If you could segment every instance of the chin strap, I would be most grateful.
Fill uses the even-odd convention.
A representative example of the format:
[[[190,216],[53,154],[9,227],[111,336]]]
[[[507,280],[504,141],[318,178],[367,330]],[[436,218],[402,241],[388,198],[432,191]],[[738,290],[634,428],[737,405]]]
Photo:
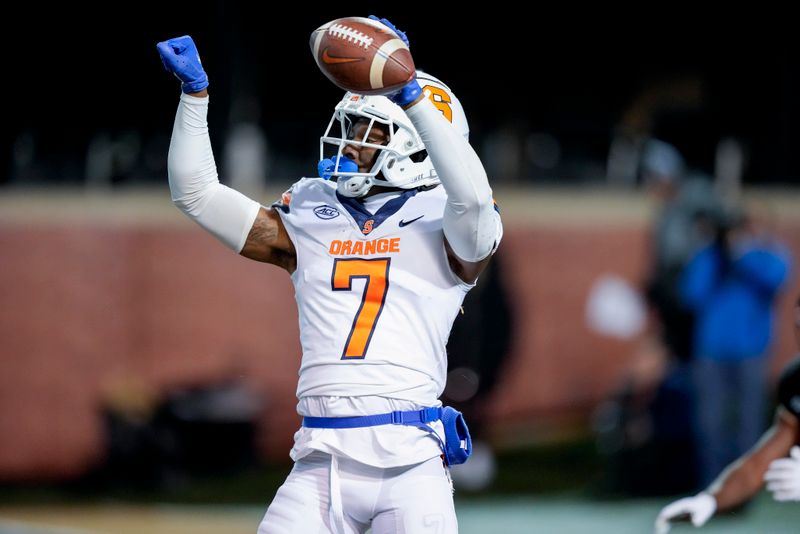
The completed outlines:
[[[337,181],[337,191],[342,195],[346,197],[355,198],[361,197],[367,194],[367,193],[374,184],[373,176],[352,176],[350,177],[339,177]]]

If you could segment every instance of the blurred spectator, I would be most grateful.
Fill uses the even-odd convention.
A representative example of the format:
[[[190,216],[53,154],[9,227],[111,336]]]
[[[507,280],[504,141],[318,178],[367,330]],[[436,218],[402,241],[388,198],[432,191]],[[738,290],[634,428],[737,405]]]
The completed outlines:
[[[644,186],[659,205],[656,219],[651,230],[649,266],[644,291],[648,307],[655,319],[652,325],[660,335],[643,334],[627,374],[612,398],[597,410],[594,423],[600,451],[609,458],[609,474],[604,491],[632,495],[657,495],[687,491],[697,486],[697,474],[690,464],[687,468],[685,458],[694,456],[692,381],[689,362],[692,352],[694,317],[692,310],[686,308],[680,297],[680,275],[691,256],[707,239],[721,210],[721,203],[715,193],[710,177],[688,171],[683,157],[675,147],[661,140],[651,139],[642,144],[639,168]]]
[[[658,332],[658,337],[645,334],[626,378],[604,411],[597,411],[600,447],[611,457],[611,491],[635,495],[649,495],[673,493],[692,489],[698,484],[695,469],[685,467],[685,458],[694,456],[694,437],[692,429],[692,385],[689,362],[693,337],[694,315],[681,303],[679,288],[680,274],[694,251],[706,240],[721,209],[709,177],[687,171],[683,157],[673,145],[652,138],[643,145],[640,171],[644,185],[659,204],[659,212],[651,230],[650,261],[644,290],[648,307],[655,319],[653,326]],[[658,476],[642,476],[657,471]]]
[[[609,495],[645,496],[678,493],[694,489],[696,483],[693,471],[685,469],[685,459],[693,457],[693,447],[691,426],[688,375],[677,373],[667,374],[669,359],[663,344],[651,336],[644,336],[637,345],[623,379],[610,399],[598,406],[593,415],[593,423],[598,451],[605,457],[608,466],[599,491]],[[639,294],[621,278],[603,275],[596,281],[587,301],[587,323],[592,330],[605,336],[632,340],[640,338],[645,326],[645,305]]]
[[[662,345],[652,338],[646,338],[637,348],[630,367],[611,399],[598,406],[593,415],[593,428],[599,453],[606,458],[606,471],[598,489],[603,494],[610,496],[648,496],[674,494],[690,491],[696,487],[696,474],[691,465],[687,466],[686,459],[694,457],[691,426],[688,378],[682,373],[667,373],[668,358]]]
[[[789,250],[774,238],[772,223],[766,212],[751,211],[749,216],[734,212],[718,220],[713,239],[693,256],[680,277],[681,300],[698,315],[693,347],[693,380],[695,384],[697,437],[700,465],[701,483],[704,487],[729,463],[752,446],[761,433],[765,415],[767,356],[773,333],[773,309],[776,298],[788,275],[790,260]]]
[[[646,288],[647,299],[660,322],[662,340],[670,356],[680,361],[687,361],[691,355],[694,317],[691,310],[687,310],[680,301],[678,285],[679,276],[693,252],[707,239],[714,220],[721,210],[719,201],[714,192],[710,179],[695,173],[687,173],[682,155],[671,145],[660,140],[651,140],[646,144],[641,164],[641,171],[645,186],[660,205],[660,211],[652,228],[651,245],[651,261]]]

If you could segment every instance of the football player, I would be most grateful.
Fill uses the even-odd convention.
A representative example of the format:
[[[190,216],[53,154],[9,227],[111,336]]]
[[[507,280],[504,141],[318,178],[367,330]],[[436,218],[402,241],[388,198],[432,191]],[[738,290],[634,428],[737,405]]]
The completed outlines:
[[[758,493],[765,483],[768,490],[772,492],[774,499],[780,501],[800,501],[800,409],[800,355],[788,364],[783,371],[778,384],[778,398],[779,404],[774,417],[774,423],[763,435],[753,449],[727,467],[707,489],[692,497],[683,498],[664,507],[657,517],[655,527],[658,534],[669,533],[671,523],[677,521],[690,521],[696,527],[704,525],[716,512],[729,510],[742,504]],[[800,298],[794,307],[794,333],[800,348]]]
[[[447,338],[465,295],[473,286],[502,238],[502,225],[483,166],[468,141],[468,125],[460,103],[448,86],[422,72],[398,93],[388,96],[364,96],[347,93],[338,105],[321,143],[320,178],[301,178],[272,207],[266,207],[219,183],[207,129],[208,81],[192,39],[186,35],[157,44],[164,66],[182,81],[182,91],[171,140],[168,163],[171,198],[181,210],[241,256],[278,266],[289,273],[296,293],[302,350],[297,398],[303,421],[290,454],[296,465],[277,492],[257,532],[261,533],[339,532],[453,533],[458,531],[447,465],[465,461],[470,451],[469,435],[462,417],[438,401],[445,384]]]

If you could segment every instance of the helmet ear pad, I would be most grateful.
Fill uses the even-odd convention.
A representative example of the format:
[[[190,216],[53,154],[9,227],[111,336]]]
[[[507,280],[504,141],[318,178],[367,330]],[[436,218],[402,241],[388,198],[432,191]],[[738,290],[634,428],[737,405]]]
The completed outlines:
[[[395,123],[396,127],[386,151],[386,155],[381,164],[379,169],[385,181],[393,186],[405,189],[434,184],[439,182],[431,160],[427,156],[427,151],[419,136],[409,120],[408,124],[400,123]]]

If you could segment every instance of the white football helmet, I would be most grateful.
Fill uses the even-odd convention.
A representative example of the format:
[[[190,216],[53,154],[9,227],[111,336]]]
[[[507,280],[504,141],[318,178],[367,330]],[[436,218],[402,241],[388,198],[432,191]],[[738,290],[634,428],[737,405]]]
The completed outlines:
[[[348,92],[337,105],[325,133],[320,139],[320,160],[329,158],[335,163],[329,175],[337,176],[337,189],[343,196],[360,197],[365,195],[373,185],[410,189],[439,183],[438,177],[428,154],[416,130],[403,109],[384,96],[365,96]],[[459,101],[448,87],[435,77],[417,70],[417,80],[426,95],[459,132],[468,139],[469,129],[466,117]],[[378,149],[373,166],[367,173],[343,171],[353,165],[339,165],[352,162],[346,158],[342,161],[342,151],[347,144]],[[390,136],[385,146],[367,142],[370,130],[383,124]],[[361,139],[352,139],[355,124],[360,120],[368,121],[368,126]]]

